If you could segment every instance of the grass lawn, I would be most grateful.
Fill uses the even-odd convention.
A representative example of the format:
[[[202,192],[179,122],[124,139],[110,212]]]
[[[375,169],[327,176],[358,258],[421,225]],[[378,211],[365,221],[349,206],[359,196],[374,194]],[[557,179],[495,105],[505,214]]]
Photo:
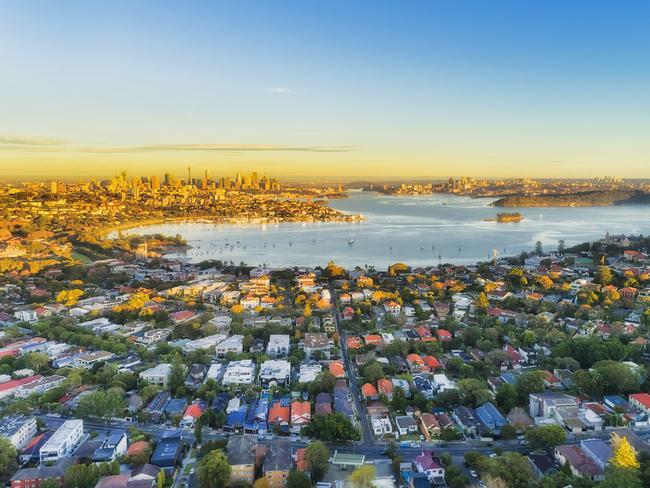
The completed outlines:
[[[83,254],[81,254],[77,252],[72,252],[71,255],[72,258],[81,262],[85,265],[92,263],[92,260],[87,256]]]

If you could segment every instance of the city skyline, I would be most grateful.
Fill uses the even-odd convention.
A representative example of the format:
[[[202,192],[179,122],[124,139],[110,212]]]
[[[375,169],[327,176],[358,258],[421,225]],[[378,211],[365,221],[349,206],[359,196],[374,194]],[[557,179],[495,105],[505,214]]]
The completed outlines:
[[[650,7],[640,2],[573,4],[554,1],[535,6],[509,2],[482,6],[472,2],[395,4],[330,2],[325,6],[286,2],[249,4],[194,2],[191,8],[156,2],[97,4],[8,1],[0,21],[0,51],[6,68],[0,87],[0,181],[105,178],[128,167],[131,174],[178,173],[187,165],[223,174],[257,171],[288,181],[328,181],[430,179],[466,174],[478,177],[587,178],[610,175],[627,178],[650,178],[648,130],[650,126],[650,68],[641,61],[650,44],[644,21]]]

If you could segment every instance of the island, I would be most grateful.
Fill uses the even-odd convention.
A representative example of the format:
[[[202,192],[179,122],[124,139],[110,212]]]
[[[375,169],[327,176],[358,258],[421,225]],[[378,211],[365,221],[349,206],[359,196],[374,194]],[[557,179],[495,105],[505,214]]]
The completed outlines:
[[[512,195],[494,201],[491,205],[497,207],[580,207],[603,206],[634,204],[646,204],[650,203],[650,193],[643,191],[629,191],[613,190],[611,191],[592,191],[562,194]]]
[[[501,213],[498,213],[495,218],[487,218],[482,220],[500,223],[519,222],[523,219],[523,215],[517,212],[510,213],[505,212]]]

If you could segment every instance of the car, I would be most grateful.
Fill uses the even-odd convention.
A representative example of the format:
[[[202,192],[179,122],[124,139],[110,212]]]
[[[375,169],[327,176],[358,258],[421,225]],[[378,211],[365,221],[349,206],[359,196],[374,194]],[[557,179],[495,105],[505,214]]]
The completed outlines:
[[[519,444],[523,446],[528,445],[528,440],[524,439],[519,442]]]
[[[412,442],[411,444],[410,442],[410,447],[413,448],[418,448],[420,447],[418,443],[416,442]]]
[[[492,458],[496,458],[497,456],[497,454],[496,453],[493,453],[489,454],[489,457]]]
[[[476,471],[472,469],[471,470],[470,468],[469,473],[473,478],[478,478],[478,475]]]
[[[479,487],[482,488],[486,488],[486,487],[485,483],[481,480],[479,480]]]
[[[189,474],[192,475],[195,473],[195,468],[193,468],[191,469]]]

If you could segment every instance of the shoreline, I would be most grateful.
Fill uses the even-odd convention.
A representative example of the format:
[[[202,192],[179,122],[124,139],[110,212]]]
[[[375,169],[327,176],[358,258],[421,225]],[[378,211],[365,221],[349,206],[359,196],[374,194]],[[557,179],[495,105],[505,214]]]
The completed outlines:
[[[232,218],[200,216],[194,217],[189,216],[179,217],[163,217],[138,221],[128,222],[102,227],[99,232],[102,238],[108,238],[108,234],[125,230],[141,227],[169,224],[168,223],[182,224],[186,223],[191,224],[203,224],[248,225],[252,224],[256,225],[290,223],[308,223],[312,224],[321,223],[357,223],[366,220],[365,216],[358,214],[341,214],[350,218],[335,219],[329,220],[303,219],[298,218],[294,219],[275,219],[266,217],[252,218]]]

